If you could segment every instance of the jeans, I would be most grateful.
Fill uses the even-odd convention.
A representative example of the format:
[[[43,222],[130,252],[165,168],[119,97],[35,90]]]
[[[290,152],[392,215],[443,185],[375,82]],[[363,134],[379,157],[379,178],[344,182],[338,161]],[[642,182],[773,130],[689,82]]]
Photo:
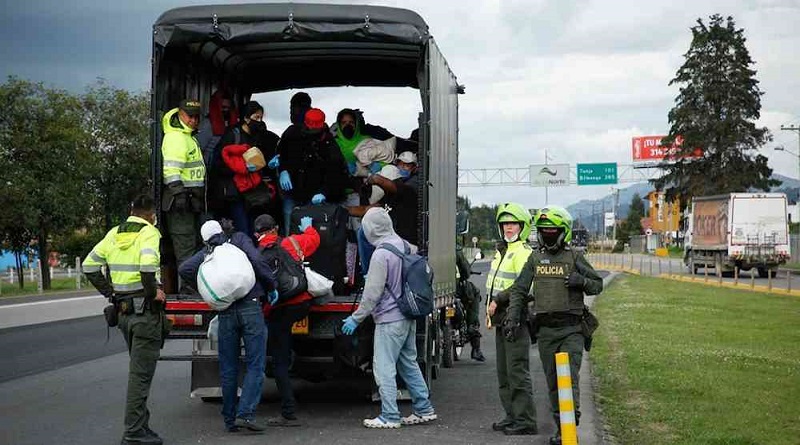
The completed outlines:
[[[305,302],[298,305],[292,305],[275,308],[270,314],[268,323],[269,339],[268,349],[273,359],[274,367],[274,376],[276,385],[281,397],[281,413],[284,418],[292,419],[295,415],[295,402],[289,373],[292,351],[292,337],[291,330],[293,323],[302,319],[308,315],[311,302]]]
[[[364,233],[363,228],[359,227],[357,231],[357,235],[358,255],[360,260],[361,266],[361,271],[364,276],[368,275],[367,274],[371,257],[375,250],[375,246],[372,245],[367,239]]]
[[[423,377],[417,361],[416,340],[416,321],[406,319],[394,322],[377,324],[375,328],[374,343],[373,371],[381,399],[381,417],[385,420],[391,422],[400,422],[400,415],[397,403],[397,387],[396,378],[398,374],[405,384],[412,398],[412,411],[420,416],[434,413],[434,409],[429,399],[429,391]]]
[[[253,230],[250,218],[247,213],[243,201],[236,201],[231,203],[230,204],[230,215],[236,230],[237,231],[244,233],[251,237],[253,236]]]
[[[238,300],[227,309],[219,313],[218,351],[223,401],[222,413],[226,427],[233,427],[236,417],[252,420],[257,406],[260,401],[265,374],[266,349],[267,331],[259,301],[252,297]],[[246,371],[237,410],[236,401],[239,369],[240,339],[244,339]]]

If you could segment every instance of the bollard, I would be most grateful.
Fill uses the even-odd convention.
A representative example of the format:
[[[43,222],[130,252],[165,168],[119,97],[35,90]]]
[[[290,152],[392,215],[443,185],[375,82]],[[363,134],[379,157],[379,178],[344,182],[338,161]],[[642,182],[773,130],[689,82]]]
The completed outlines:
[[[649,260],[649,276],[653,276],[653,264],[652,257],[650,257]]]
[[[51,280],[53,279],[54,275],[54,270],[51,266],[51,268],[49,268],[49,275]]]
[[[629,268],[632,272],[634,269],[634,261],[632,253],[630,256],[630,264]]]
[[[737,266],[735,266],[734,271],[734,286],[738,286],[739,278],[739,267]]]
[[[755,269],[753,268],[752,267],[750,271],[751,283],[751,289],[754,289],[754,285],[755,281],[754,282],[755,274],[754,276]]]
[[[15,282],[16,273],[16,269],[14,268],[10,268],[9,271],[9,280],[11,284],[14,284]]]
[[[791,293],[791,273],[788,269],[787,272],[787,293]]]
[[[722,272],[720,267],[717,267],[716,270],[718,278],[718,287],[722,287]]]
[[[769,269],[767,269],[768,281],[768,290],[771,291],[772,289],[772,271]]]
[[[658,273],[660,277],[662,274],[662,263],[660,258],[659,257],[658,264]]]
[[[570,366],[568,353],[560,352],[555,354],[557,377],[557,383],[559,398],[559,414],[561,429],[561,443],[564,445],[577,445],[577,432]]]
[[[67,277],[70,278],[72,277],[72,269],[71,267],[67,267]]]
[[[38,271],[37,276],[37,289],[39,294],[43,294],[43,278],[41,260],[37,260],[37,267]]]
[[[704,263],[704,282],[708,282],[708,268],[707,263]]]
[[[643,257],[644,256],[640,257],[639,272],[640,275],[644,274],[643,273]]]
[[[76,257],[76,267],[75,265],[76,273],[76,289],[79,290],[81,289],[81,262],[80,257]]]
[[[35,280],[35,277],[34,268],[32,267],[29,268],[30,276],[30,280],[33,281]]]

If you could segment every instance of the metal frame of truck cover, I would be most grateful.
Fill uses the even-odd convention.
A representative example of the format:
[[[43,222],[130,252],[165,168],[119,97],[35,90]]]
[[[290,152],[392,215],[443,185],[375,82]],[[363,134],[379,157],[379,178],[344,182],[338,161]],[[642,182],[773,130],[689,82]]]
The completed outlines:
[[[434,271],[437,308],[452,304],[455,297],[455,224],[457,187],[458,127],[457,96],[462,90],[420,16],[411,11],[395,8],[367,6],[302,4],[250,4],[242,5],[197,6],[173,9],[161,15],[153,26],[151,113],[152,172],[156,202],[160,204],[161,182],[161,117],[183,97],[196,97],[206,106],[215,88],[225,85],[240,106],[255,93],[300,88],[343,86],[389,86],[418,88],[421,98],[419,163],[421,208],[418,226],[421,252],[426,255]],[[165,232],[162,245],[162,257],[165,286],[169,288],[174,274],[174,257]],[[433,349],[432,336],[425,333],[427,348]],[[343,305],[348,297],[337,297],[335,305]]]

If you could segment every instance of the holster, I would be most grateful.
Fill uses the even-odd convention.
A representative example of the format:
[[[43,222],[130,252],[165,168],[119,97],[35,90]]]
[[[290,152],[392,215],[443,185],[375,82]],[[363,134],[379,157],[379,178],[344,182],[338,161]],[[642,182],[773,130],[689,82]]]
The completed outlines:
[[[103,311],[105,319],[107,323],[108,327],[116,327],[118,324],[118,307],[114,304],[110,304],[105,307]]]
[[[528,326],[529,333],[532,345],[536,343],[538,337],[538,333],[539,325],[535,314],[533,310],[534,306],[534,302],[529,302],[527,306],[527,314],[526,319]]]
[[[586,351],[590,351],[592,343],[592,339],[593,333],[599,326],[599,320],[589,311],[587,307],[584,307],[583,313],[581,319],[581,325],[582,333],[585,339],[584,343],[584,347]]]

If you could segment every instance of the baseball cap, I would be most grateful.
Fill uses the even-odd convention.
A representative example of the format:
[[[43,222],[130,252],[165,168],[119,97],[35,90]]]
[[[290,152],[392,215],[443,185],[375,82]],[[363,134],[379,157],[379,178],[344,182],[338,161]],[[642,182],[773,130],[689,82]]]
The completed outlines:
[[[179,108],[186,113],[191,116],[199,115],[201,112],[201,106],[199,101],[195,99],[185,99],[180,102]]]
[[[405,151],[400,154],[397,158],[397,160],[410,164],[416,164],[417,162],[417,155],[410,151]]]
[[[304,123],[307,128],[313,130],[319,130],[323,129],[325,122],[325,115],[323,111],[317,108],[311,108],[305,113]]]
[[[272,216],[268,214],[262,214],[255,219],[254,224],[254,228],[255,232],[260,233],[269,231],[276,227],[276,222]]]
[[[215,235],[223,233],[222,227],[218,221],[214,220],[209,220],[202,225],[200,231],[203,242],[207,242]]]

